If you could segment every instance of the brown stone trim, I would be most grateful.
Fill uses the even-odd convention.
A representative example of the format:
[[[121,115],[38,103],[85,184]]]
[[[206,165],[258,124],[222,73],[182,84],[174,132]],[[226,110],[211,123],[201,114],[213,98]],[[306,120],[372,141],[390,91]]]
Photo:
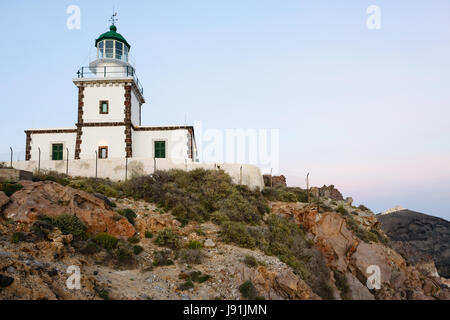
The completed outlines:
[[[82,138],[83,115],[84,99],[84,86],[79,86],[78,103],[78,121],[76,125],[77,127],[76,131],[77,133],[75,147],[75,154],[74,158],[76,159],[80,159],[81,148]]]
[[[77,85],[84,86],[91,86],[89,85],[95,86],[99,84],[99,83],[106,84],[125,84],[125,86],[130,86],[133,90],[134,91],[137,98],[141,104],[145,103],[145,100],[143,96],[135,82],[134,79],[107,79],[109,78],[98,79],[100,78],[92,79],[85,78],[81,79],[77,78],[72,81]]]
[[[163,127],[134,127],[133,129],[136,131],[158,131],[175,130],[179,129],[192,130],[193,132],[193,126],[167,126]]]
[[[85,123],[81,125],[84,127],[106,127],[121,126],[125,126],[125,122],[93,122],[89,123]]]
[[[73,133],[77,132],[77,129],[29,129],[31,130],[26,130],[25,133],[30,134],[46,134],[63,133]]]
[[[124,106],[125,104],[124,114],[125,132],[124,130],[125,135],[125,139],[126,149],[125,147],[126,157],[128,158],[132,157],[132,134],[131,130],[132,126],[131,119],[131,93],[132,87],[128,85],[126,86],[125,87],[125,93],[124,95],[125,99]]]
[[[98,158],[101,159],[107,159],[108,157],[108,146],[99,146],[98,149]],[[101,151],[102,149],[106,149],[106,156],[105,158],[101,158]]]
[[[194,159],[193,154],[193,129],[188,129],[188,155],[192,160]]]
[[[31,133],[30,131],[26,131],[26,153],[25,160],[27,161],[31,160]]]

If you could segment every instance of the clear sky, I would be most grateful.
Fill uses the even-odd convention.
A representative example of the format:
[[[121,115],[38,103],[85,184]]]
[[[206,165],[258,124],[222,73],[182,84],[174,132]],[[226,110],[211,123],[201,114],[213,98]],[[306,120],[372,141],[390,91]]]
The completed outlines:
[[[86,66],[95,53],[94,40],[110,26],[108,21],[114,6],[118,12],[117,30],[128,40],[147,99],[143,114],[143,123],[147,125],[181,124],[201,121],[204,128],[280,129],[280,172],[286,175],[290,185],[305,186],[305,174],[310,171],[312,185],[333,184],[348,196],[378,212],[396,205],[450,219],[450,0],[388,0],[304,1],[297,0],[269,1],[265,0],[91,1],[18,1],[0,2],[1,51],[0,156],[5,159],[11,145],[23,158],[26,128],[73,127],[77,116],[77,91],[71,80],[80,66]],[[381,30],[369,30],[365,24],[369,16],[366,11],[371,4],[381,8]],[[67,8],[76,4],[81,10],[81,29],[67,29]]]

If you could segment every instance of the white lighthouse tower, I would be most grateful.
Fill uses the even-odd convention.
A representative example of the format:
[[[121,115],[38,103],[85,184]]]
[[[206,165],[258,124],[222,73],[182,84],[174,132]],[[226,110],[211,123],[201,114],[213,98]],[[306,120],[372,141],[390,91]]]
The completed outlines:
[[[78,116],[75,146],[75,159],[87,159],[92,158],[93,150],[97,151],[99,158],[120,158],[133,157],[132,129],[141,126],[141,107],[145,100],[143,94],[143,89],[136,75],[135,69],[129,62],[130,45],[122,35],[117,32],[117,28],[113,22],[109,31],[100,35],[95,42],[97,53],[97,59],[91,62],[89,67],[81,67],[77,74],[79,76],[72,81],[79,88],[78,103]]]

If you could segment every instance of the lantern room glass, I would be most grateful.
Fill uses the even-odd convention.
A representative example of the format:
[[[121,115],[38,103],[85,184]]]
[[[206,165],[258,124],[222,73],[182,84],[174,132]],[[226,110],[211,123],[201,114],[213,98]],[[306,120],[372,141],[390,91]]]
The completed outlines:
[[[119,41],[115,40],[103,40],[98,43],[97,48],[97,58],[100,59],[106,58],[109,59],[115,59],[123,61],[128,62],[128,47],[123,43]]]

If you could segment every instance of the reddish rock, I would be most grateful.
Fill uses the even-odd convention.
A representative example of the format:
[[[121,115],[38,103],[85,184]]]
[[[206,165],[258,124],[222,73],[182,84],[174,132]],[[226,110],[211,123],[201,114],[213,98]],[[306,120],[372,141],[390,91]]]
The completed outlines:
[[[0,191],[0,211],[9,201],[9,197],[7,197],[5,193],[2,191]]]
[[[58,184],[50,181],[40,182],[20,181],[24,188],[11,196],[9,205],[4,211],[5,217],[18,222],[27,223],[32,223],[40,216],[47,216],[52,217],[64,214],[75,215],[88,227],[88,232],[94,233],[107,232],[116,236],[129,237],[134,235],[135,231],[134,227],[123,217],[108,208],[104,201],[86,192]]]
[[[274,187],[280,185],[286,187],[287,185],[286,181],[286,177],[284,175],[276,176],[267,175],[263,175],[264,183],[266,187],[270,187],[272,186]]]

